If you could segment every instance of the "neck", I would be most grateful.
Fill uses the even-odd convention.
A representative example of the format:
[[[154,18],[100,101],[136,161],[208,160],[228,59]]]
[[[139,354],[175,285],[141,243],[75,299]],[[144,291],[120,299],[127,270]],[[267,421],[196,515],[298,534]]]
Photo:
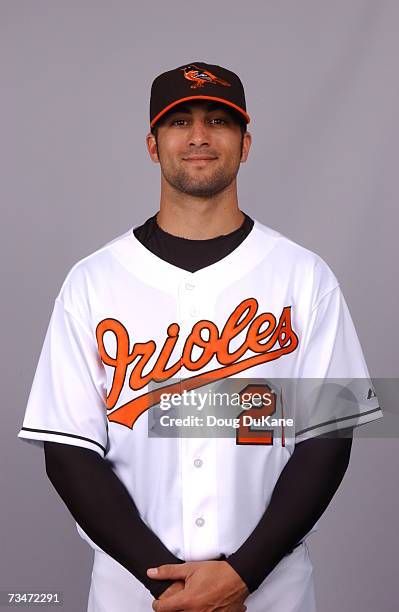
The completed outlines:
[[[164,231],[176,236],[197,240],[207,239],[230,233],[239,228],[246,218],[238,206],[235,180],[229,187],[219,194],[210,198],[201,198],[190,196],[174,190],[172,194],[165,190],[161,190],[160,208],[157,214],[157,223]]]

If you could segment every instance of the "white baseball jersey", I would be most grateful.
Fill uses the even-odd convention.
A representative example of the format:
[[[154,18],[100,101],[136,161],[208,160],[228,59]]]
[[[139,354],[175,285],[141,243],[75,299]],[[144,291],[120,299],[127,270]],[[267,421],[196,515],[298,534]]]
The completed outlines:
[[[218,262],[192,273],[168,263],[149,251],[133,234],[134,227],[78,262],[69,271],[57,295],[31,389],[19,438],[41,446],[45,440],[86,447],[105,457],[134,500],[143,520],[175,555],[187,561],[207,560],[235,552],[256,527],[270,500],[275,484],[298,442],[338,428],[354,427],[382,417],[351,317],[336,277],[321,257],[256,220],[252,231],[235,250]],[[346,395],[335,394],[333,400],[319,405],[317,391],[312,401],[296,401],[289,395],[281,403],[295,424],[289,432],[271,439],[256,427],[240,426],[231,437],[162,437],[149,435],[149,414],[158,404],[161,390],[175,392],[198,387],[205,372],[215,384],[228,378],[280,379],[342,379],[358,381]],[[305,542],[284,558],[245,602],[249,612],[313,612],[314,606],[312,567]],[[100,549],[77,524],[78,533],[96,550],[89,601],[89,612],[151,610],[152,596],[136,578]]]

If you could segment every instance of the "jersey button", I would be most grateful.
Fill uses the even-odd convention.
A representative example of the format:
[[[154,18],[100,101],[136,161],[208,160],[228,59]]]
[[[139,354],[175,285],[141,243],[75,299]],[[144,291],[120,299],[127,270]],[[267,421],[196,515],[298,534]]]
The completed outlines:
[[[187,290],[191,290],[195,288],[195,284],[194,284],[190,282],[186,282],[185,285],[185,289]]]
[[[198,316],[199,314],[199,309],[197,307],[193,306],[190,309],[190,315],[194,317]]]
[[[202,466],[203,462],[201,459],[195,459],[194,464],[194,466],[198,468]]]
[[[204,525],[205,521],[202,517],[198,517],[200,518],[197,518],[195,522],[198,527],[202,527]]]

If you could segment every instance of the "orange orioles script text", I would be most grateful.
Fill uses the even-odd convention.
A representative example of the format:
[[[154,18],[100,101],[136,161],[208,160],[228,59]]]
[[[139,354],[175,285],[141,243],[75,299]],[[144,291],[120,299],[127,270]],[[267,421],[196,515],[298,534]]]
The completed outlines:
[[[114,318],[105,318],[97,325],[96,335],[99,354],[103,363],[114,368],[112,386],[107,397],[106,405],[109,411],[115,407],[124,384],[128,365],[139,358],[132,370],[129,379],[129,385],[132,390],[138,390],[148,385],[150,381],[161,382],[172,377],[183,367],[194,372],[203,369],[215,356],[221,367],[158,388],[138,396],[107,414],[108,420],[132,428],[135,422],[141,414],[159,402],[162,393],[176,393],[197,388],[203,385],[238,373],[263,363],[275,360],[295,350],[298,344],[298,338],[291,326],[291,306],[284,307],[278,322],[272,313],[268,312],[257,314],[258,304],[256,298],[246,298],[237,306],[228,318],[220,334],[216,324],[208,320],[200,320],[194,324],[190,333],[185,341],[182,354],[173,365],[167,366],[173,350],[178,340],[180,327],[175,321],[167,327],[167,336],[151,370],[144,375],[143,370],[157,349],[154,339],[143,343],[136,342],[129,353],[129,335],[124,325]],[[114,332],[116,339],[116,357],[108,355],[104,345],[104,335],[109,331]],[[245,338],[240,347],[233,352],[229,352],[229,342],[248,327]],[[194,345],[202,349],[202,354],[196,361],[192,361],[192,352]],[[241,359],[247,351],[251,351],[254,355]],[[203,330],[207,331],[208,339],[202,337]],[[264,323],[266,327],[263,331],[259,330]]]

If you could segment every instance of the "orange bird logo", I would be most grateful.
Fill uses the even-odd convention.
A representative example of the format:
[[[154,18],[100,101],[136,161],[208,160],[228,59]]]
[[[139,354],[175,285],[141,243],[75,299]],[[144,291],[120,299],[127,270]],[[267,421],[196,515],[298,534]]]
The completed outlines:
[[[232,85],[228,82],[218,77],[209,71],[207,70],[202,70],[195,65],[189,65],[181,69],[184,73],[184,77],[188,80],[194,82],[190,86],[190,88],[195,89],[203,87],[205,85],[212,84],[216,84],[228,87]]]

